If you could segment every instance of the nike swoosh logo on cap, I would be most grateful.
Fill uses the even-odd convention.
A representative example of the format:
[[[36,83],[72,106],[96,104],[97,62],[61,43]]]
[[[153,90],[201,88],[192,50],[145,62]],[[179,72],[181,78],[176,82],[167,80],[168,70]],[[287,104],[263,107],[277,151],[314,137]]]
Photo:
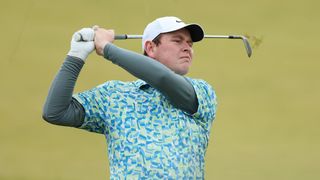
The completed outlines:
[[[175,21],[178,23],[182,23],[184,21],[178,20]]]

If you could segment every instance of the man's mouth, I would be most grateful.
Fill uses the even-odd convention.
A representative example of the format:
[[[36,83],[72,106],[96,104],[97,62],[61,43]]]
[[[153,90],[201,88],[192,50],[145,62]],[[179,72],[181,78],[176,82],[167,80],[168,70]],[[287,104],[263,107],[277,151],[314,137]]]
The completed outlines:
[[[191,59],[190,56],[182,56],[181,59],[186,59],[190,60]]]

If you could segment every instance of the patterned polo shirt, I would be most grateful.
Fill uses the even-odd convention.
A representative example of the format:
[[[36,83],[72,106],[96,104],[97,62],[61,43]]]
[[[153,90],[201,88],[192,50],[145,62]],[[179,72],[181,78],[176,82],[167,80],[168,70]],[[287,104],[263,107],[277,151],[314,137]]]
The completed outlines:
[[[83,106],[86,113],[84,123],[80,128],[93,132],[104,134],[107,140],[108,148],[108,155],[111,179],[204,179],[204,165],[205,153],[208,145],[210,129],[215,116],[216,108],[216,96],[214,91],[210,85],[202,80],[187,78],[193,86],[197,95],[199,105],[198,110],[195,114],[190,114],[174,107],[164,95],[141,80],[131,82],[113,81],[109,81],[91,90],[73,95]]]

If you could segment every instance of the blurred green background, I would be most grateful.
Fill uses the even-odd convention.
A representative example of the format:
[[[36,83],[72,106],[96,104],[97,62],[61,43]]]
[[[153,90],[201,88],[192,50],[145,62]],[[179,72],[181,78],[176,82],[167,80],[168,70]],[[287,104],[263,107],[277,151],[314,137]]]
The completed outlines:
[[[0,0],[0,21],[1,29],[0,58],[0,76],[1,80],[0,97],[1,101],[0,106],[0,179],[60,180],[79,179],[108,179],[109,173],[105,137],[73,128],[60,127],[48,124],[41,117],[42,109],[50,84],[69,50],[71,37],[74,32],[83,27],[89,27],[96,24],[106,28],[113,28],[118,33],[141,34],[146,24],[160,16],[175,15],[188,22],[196,22],[202,25],[207,34],[246,34],[263,41],[258,47],[254,39],[249,39],[254,48],[252,57],[248,58],[241,40],[205,40],[194,45],[195,54],[194,61],[189,76],[204,79],[213,85],[217,93],[219,102],[217,118],[214,124],[206,157],[206,179],[228,180],[241,179],[250,180],[285,179],[289,180],[312,179],[320,179],[319,111],[320,103],[319,60],[320,2],[315,0],[263,0],[199,0],[195,1],[183,0],[164,0],[160,1],[148,0],[135,1],[97,0],[86,1],[82,0]],[[126,81],[136,79],[123,70],[93,53],[88,60],[77,83],[76,92],[87,90],[107,80],[118,79]],[[140,40],[116,41],[116,45],[141,53]]]

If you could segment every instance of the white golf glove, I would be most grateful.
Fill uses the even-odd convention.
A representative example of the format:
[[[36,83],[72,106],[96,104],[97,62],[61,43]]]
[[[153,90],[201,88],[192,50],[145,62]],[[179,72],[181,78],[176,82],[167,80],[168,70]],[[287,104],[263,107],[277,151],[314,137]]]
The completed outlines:
[[[74,33],[72,37],[71,44],[71,48],[69,52],[68,53],[69,56],[71,56],[79,58],[84,61],[85,61],[90,53],[95,49],[94,42],[94,37],[95,33],[93,29],[91,28],[84,28]]]

